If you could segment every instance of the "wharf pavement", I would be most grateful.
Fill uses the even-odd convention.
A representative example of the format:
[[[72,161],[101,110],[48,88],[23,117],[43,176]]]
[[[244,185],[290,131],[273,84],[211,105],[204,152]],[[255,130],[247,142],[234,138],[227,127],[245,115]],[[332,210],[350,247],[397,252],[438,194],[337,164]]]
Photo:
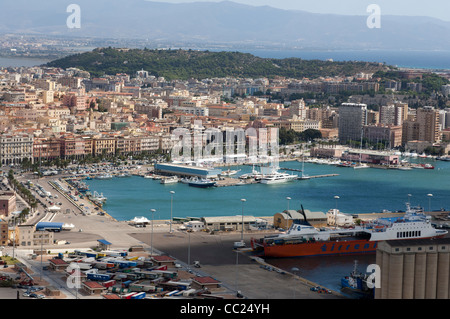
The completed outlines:
[[[336,299],[345,298],[337,292],[330,294],[320,294],[309,289],[317,285],[295,275],[287,272],[283,274],[275,271],[269,271],[260,267],[263,261],[254,257],[248,250],[237,251],[233,249],[233,243],[240,240],[241,232],[219,232],[212,235],[205,232],[186,233],[177,229],[173,225],[174,232],[170,233],[168,224],[164,221],[154,221],[153,236],[151,227],[137,228],[131,225],[126,221],[118,221],[107,214],[100,215],[91,209],[91,214],[82,214],[77,206],[83,203],[85,207],[92,207],[92,203],[86,200],[80,200],[76,206],[64,196],[60,196],[56,201],[61,202],[61,210],[55,214],[46,214],[40,209],[40,215],[31,218],[71,224],[75,226],[71,231],[64,231],[54,234],[55,242],[66,242],[66,244],[43,245],[44,250],[51,252],[81,250],[96,248],[100,239],[105,239],[111,243],[111,249],[128,249],[133,246],[143,246],[146,252],[150,253],[153,242],[153,251],[159,254],[168,254],[185,264],[192,264],[196,260],[200,261],[202,268],[198,269],[204,275],[209,275],[220,281],[231,293],[232,298],[238,290],[248,299]],[[25,258],[33,249],[40,250],[40,247],[16,247],[17,255]],[[58,177],[39,178],[39,184],[52,193],[56,192],[48,182]],[[245,233],[244,239],[249,247],[250,238],[262,235],[255,233]],[[45,279],[50,282],[55,282],[48,273],[44,273]],[[74,298],[73,293],[68,293],[68,298]],[[28,265],[32,261],[24,260]],[[30,179],[25,176],[22,180]],[[35,268],[40,268],[38,263]]]

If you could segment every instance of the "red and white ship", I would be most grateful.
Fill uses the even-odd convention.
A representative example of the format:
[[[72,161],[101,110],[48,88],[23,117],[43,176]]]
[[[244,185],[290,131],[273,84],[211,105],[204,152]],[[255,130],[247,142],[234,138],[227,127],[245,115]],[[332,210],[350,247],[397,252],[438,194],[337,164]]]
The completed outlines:
[[[266,257],[292,257],[326,255],[360,254],[365,253],[375,253],[378,241],[405,239],[434,238],[443,237],[448,233],[446,230],[436,229],[431,225],[431,217],[423,213],[409,207],[409,204],[403,217],[387,218],[379,218],[363,225],[348,229],[331,229],[321,230],[309,225],[293,224],[286,233],[266,237],[259,239],[251,239],[252,250],[259,251]]]

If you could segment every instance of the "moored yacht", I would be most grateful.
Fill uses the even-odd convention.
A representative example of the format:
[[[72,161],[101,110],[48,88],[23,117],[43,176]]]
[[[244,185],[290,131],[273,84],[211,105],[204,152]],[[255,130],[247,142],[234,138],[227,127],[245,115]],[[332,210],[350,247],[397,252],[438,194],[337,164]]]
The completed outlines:
[[[294,180],[298,178],[298,175],[296,175],[274,171],[273,173],[267,174],[262,177],[260,181],[261,183],[266,184],[275,184],[282,183]]]

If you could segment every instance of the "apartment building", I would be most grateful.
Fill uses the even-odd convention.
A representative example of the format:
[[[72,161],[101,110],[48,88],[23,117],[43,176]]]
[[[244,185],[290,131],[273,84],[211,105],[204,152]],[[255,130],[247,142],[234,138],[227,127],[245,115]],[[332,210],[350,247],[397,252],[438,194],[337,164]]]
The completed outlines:
[[[338,110],[339,114],[339,125],[338,130],[339,140],[341,144],[346,144],[350,140],[356,141],[360,141],[363,131],[363,126],[367,124],[367,104],[351,103],[344,103],[340,105]]]
[[[296,120],[278,121],[273,123],[274,127],[279,128],[284,128],[288,130],[293,130],[297,132],[302,132],[308,129],[314,129],[319,130],[321,127],[321,122],[317,120],[314,120],[307,119],[303,120]]]
[[[430,106],[425,106],[427,107],[417,109],[416,112],[415,117],[410,116],[413,119],[404,120],[403,127],[402,139],[403,145],[410,141],[416,140],[417,141],[424,141],[432,143],[435,143],[441,140],[441,135],[440,116],[439,111]]]
[[[75,137],[64,137],[60,139],[60,144],[61,158],[66,159],[71,158],[80,159],[84,157],[86,155],[85,150],[85,142],[83,138],[77,137],[73,136]]]
[[[44,160],[52,160],[61,157],[61,143],[60,139],[54,138],[35,138],[33,145],[33,154],[34,162],[38,162]]]
[[[0,192],[0,216],[7,217],[16,210],[16,196],[14,192],[10,191],[4,191]]]
[[[363,137],[369,141],[373,143],[385,143],[387,148],[392,148],[397,147],[402,145],[402,126],[387,125],[381,124],[376,125],[368,125],[364,126],[364,130]]]
[[[113,136],[101,136],[99,137],[94,137],[92,140],[93,145],[92,154],[93,156],[108,155],[112,155],[116,153],[117,146],[116,142],[116,138]]]
[[[0,245],[2,246],[6,246],[8,243],[8,223],[5,221],[1,219],[0,220]]]
[[[116,140],[116,151],[121,154],[136,154],[141,152],[141,142],[139,137],[127,136],[118,136]]]
[[[416,115],[416,120],[419,124],[420,128],[419,133],[419,140],[432,142],[432,143],[440,141],[440,129],[439,112],[431,106],[425,106],[425,107],[418,109]]]
[[[0,135],[0,161],[2,165],[18,164],[22,163],[24,159],[29,159],[27,160],[33,161],[33,136],[26,134],[18,133],[16,134],[4,134]]]

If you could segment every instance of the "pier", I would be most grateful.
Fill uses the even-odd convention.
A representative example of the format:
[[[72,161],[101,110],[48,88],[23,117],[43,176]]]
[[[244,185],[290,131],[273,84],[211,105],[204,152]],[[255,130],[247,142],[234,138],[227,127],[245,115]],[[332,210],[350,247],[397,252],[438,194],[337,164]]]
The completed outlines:
[[[280,170],[291,171],[302,172],[302,170],[301,169],[287,168],[280,168]]]
[[[318,175],[308,176],[309,179],[318,178],[330,177],[339,176],[339,174],[325,174],[321,175]]]

